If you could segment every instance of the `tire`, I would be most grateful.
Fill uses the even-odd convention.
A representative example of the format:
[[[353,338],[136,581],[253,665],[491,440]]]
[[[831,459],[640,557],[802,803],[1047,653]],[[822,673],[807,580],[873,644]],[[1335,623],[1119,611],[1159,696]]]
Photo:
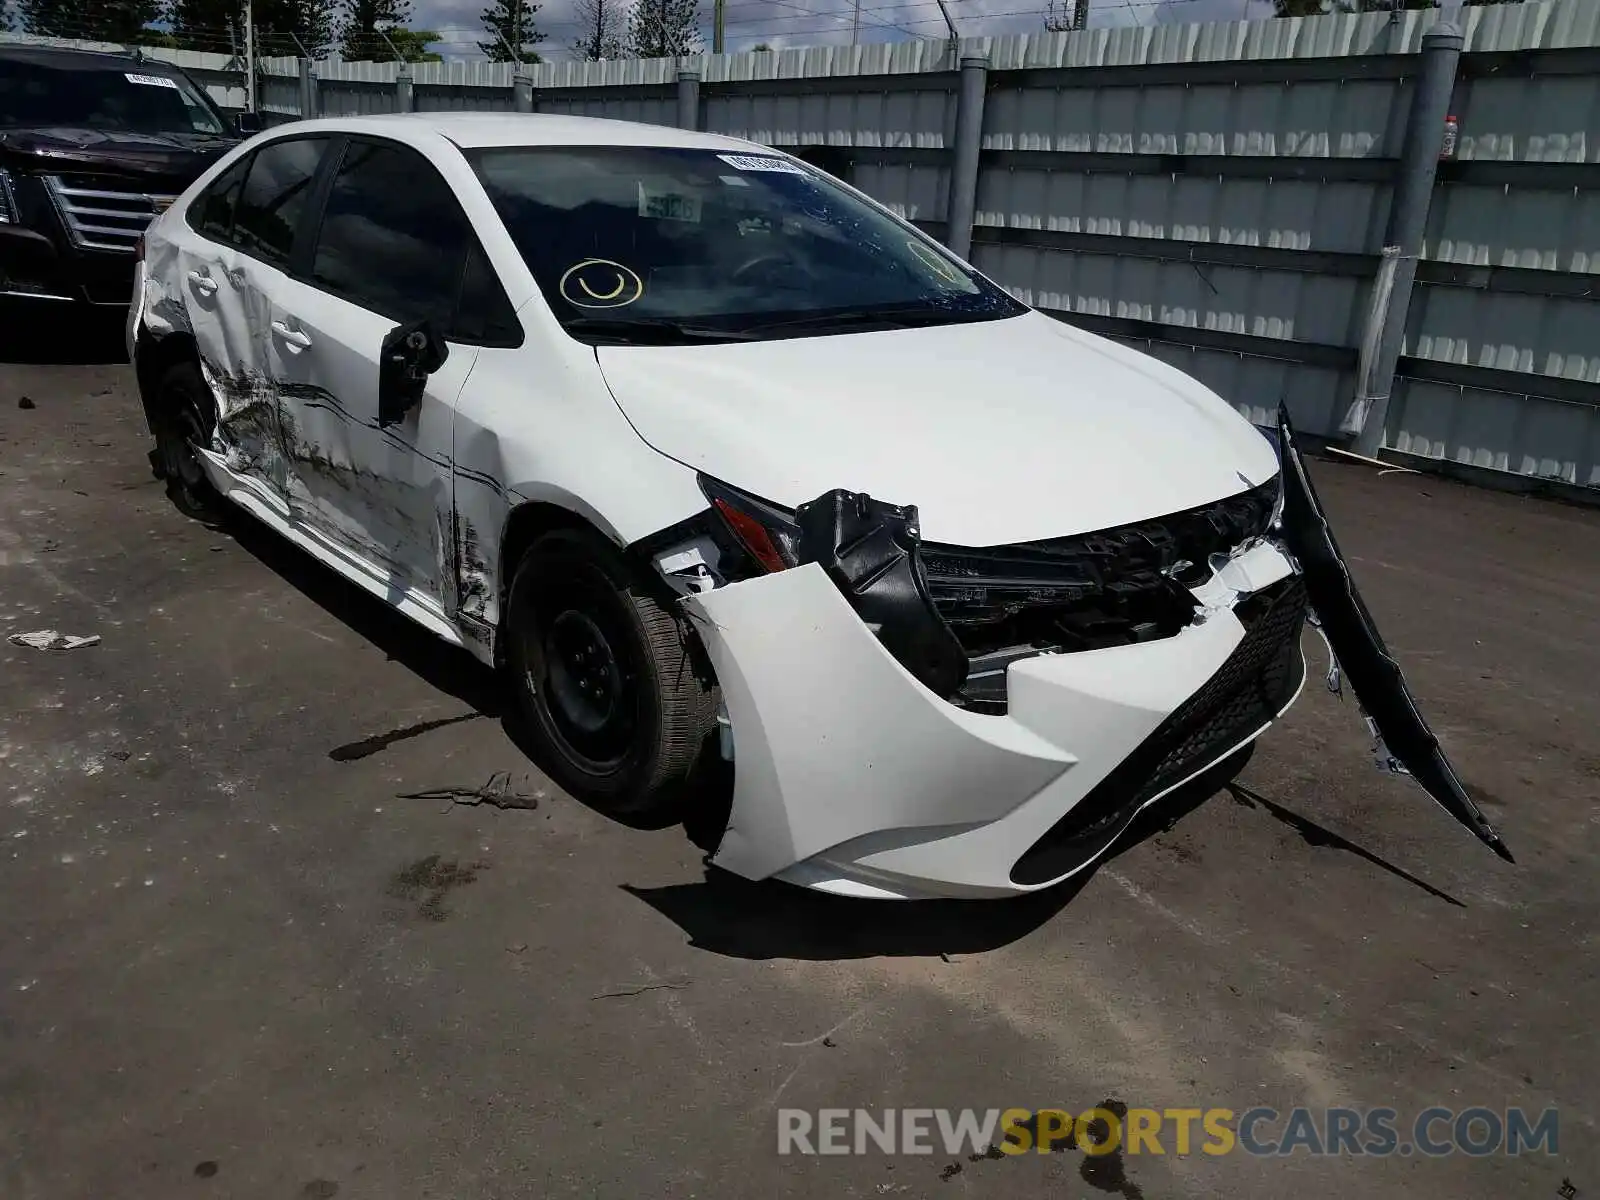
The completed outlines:
[[[641,818],[673,817],[716,724],[717,691],[695,668],[688,626],[648,593],[610,542],[587,530],[563,529],[544,534],[527,551],[515,570],[506,610],[507,669],[538,760],[557,783],[580,800],[612,815]]]
[[[209,446],[218,420],[215,402],[197,364],[188,360],[173,365],[158,379],[153,407],[156,443],[152,461],[157,474],[165,481],[167,494],[180,513],[213,527],[221,522],[225,512],[225,502],[206,477],[196,446]]]

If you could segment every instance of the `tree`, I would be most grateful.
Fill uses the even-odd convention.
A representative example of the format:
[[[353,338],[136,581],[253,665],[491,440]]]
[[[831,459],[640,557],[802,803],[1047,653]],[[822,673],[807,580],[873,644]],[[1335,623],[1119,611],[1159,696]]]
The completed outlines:
[[[380,27],[393,39],[394,29],[403,29],[412,16],[410,0],[339,0],[342,15],[338,35],[341,56],[347,60],[394,61],[395,55],[379,32]]]
[[[1089,5],[1089,0],[1048,0],[1044,18],[1045,29],[1050,32],[1060,32],[1080,30],[1086,28]]]
[[[389,27],[382,30],[398,53],[398,61],[413,63],[442,61],[442,55],[427,50],[428,45],[442,40],[439,32],[396,27]],[[386,52],[383,58],[374,61],[390,61],[394,56]]]
[[[333,40],[332,0],[254,0],[253,15],[257,52],[266,55],[322,56]],[[241,53],[244,45],[244,0],[168,0],[166,12],[174,45],[182,48],[223,53]]]
[[[101,0],[86,5],[79,0],[21,0],[20,11],[26,31],[35,35],[75,38],[124,43],[140,42],[146,35],[146,27],[161,16],[159,0]]]
[[[613,0],[576,0],[574,7],[574,22],[581,31],[580,36],[571,49],[577,59],[590,61],[625,57],[623,39],[627,29],[627,16]]]
[[[629,14],[626,44],[628,54],[638,58],[654,58],[688,56],[700,53],[702,49],[699,27],[699,0],[636,0]]]
[[[750,52],[772,52],[773,48],[765,42],[761,42],[750,47]]]
[[[536,52],[524,51],[524,47],[546,40],[547,35],[536,28],[534,17],[543,5],[527,0],[492,0],[491,4],[481,12],[480,19],[490,39],[477,44],[490,61],[541,61]]]

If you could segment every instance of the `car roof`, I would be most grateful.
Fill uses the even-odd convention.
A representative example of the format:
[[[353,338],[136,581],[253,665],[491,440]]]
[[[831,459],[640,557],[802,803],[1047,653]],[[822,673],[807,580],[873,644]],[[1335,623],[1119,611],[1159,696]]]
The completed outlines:
[[[103,71],[126,72],[132,69],[148,74],[181,74],[181,70],[172,64],[156,59],[109,51],[93,51],[21,44],[0,44],[0,63],[11,62],[50,68],[86,71]]]
[[[362,132],[414,142],[436,134],[463,148],[580,145],[652,146],[750,151],[755,144],[742,139],[637,122],[565,115],[467,112],[426,112],[318,119],[276,126],[274,132]]]

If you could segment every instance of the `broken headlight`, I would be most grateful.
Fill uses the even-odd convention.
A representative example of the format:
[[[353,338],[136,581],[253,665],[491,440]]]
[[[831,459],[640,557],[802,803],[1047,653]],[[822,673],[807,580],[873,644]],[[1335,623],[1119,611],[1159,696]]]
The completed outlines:
[[[726,531],[748,558],[748,570],[740,576],[781,571],[799,564],[800,531],[793,513],[701,474],[698,482]]]

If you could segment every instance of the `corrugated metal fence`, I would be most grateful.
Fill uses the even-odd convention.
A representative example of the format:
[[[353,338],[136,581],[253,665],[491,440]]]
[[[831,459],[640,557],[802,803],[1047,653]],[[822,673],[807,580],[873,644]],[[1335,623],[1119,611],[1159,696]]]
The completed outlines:
[[[540,65],[262,62],[259,107],[276,117],[454,109],[573,113],[674,125],[692,114],[699,127],[789,149],[827,143],[855,185],[959,247],[962,230],[948,229],[952,197],[962,195],[955,142],[963,72],[981,71],[981,120],[969,257],[1025,302],[1150,351],[1209,384],[1258,422],[1285,400],[1302,430],[1335,437],[1358,390],[1357,369],[1404,148],[1425,33],[1440,19],[1435,11],[1192,25],[1158,25],[939,43],[927,41],[667,60]],[[1543,482],[1584,493],[1600,487],[1600,10],[1594,0],[1549,0],[1460,11],[1464,42],[1449,108],[1460,124],[1455,157],[1439,164],[1409,307],[1396,295],[1405,331],[1383,434],[1385,456],[1450,466],[1506,487]],[[237,108],[242,89],[221,56],[186,56],[186,65]],[[1435,155],[1442,129],[1420,140]]]

